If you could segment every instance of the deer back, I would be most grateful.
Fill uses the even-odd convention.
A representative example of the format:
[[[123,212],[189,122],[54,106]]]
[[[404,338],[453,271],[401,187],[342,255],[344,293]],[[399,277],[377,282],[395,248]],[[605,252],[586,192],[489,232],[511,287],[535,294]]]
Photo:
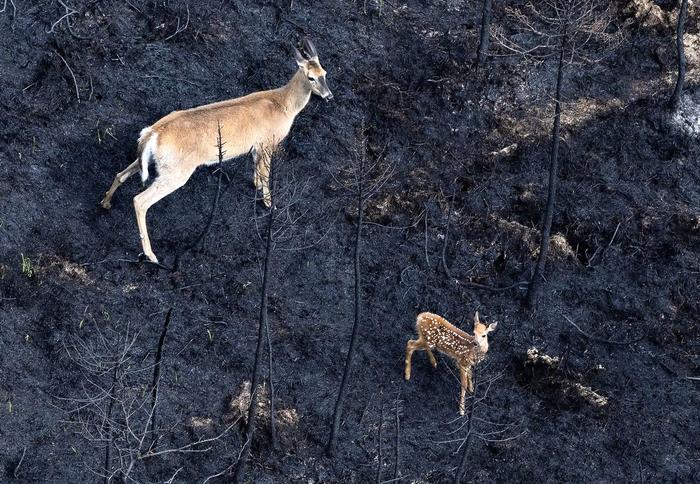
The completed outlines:
[[[453,325],[441,316],[430,313],[422,313],[418,316],[417,323],[417,330],[420,336],[424,338],[429,346],[455,359],[459,365],[468,365],[474,362],[477,356],[477,350],[474,337]]]

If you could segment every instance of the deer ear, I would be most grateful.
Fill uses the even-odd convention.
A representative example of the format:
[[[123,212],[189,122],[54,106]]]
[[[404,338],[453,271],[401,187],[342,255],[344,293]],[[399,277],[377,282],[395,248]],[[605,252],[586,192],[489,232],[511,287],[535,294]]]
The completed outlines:
[[[302,47],[306,53],[307,53],[309,58],[317,57],[318,56],[316,48],[309,38],[304,38],[302,42]]]
[[[479,315],[478,310],[475,314],[474,319],[474,323],[475,325],[480,323]]]
[[[301,52],[295,46],[294,49],[294,53],[295,59],[299,67],[302,67],[306,65],[307,61]]]
[[[498,323],[496,322],[489,324],[488,329],[487,327],[487,332],[490,332],[496,329]]]

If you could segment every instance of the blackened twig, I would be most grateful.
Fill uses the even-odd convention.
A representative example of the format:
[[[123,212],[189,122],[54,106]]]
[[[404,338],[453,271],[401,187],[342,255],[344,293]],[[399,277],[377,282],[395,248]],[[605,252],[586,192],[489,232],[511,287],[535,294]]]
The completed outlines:
[[[65,10],[65,14],[52,24],[50,29],[45,32],[48,33],[55,33],[55,27],[61,23],[65,19],[69,19],[70,16],[80,13],[78,11],[66,5],[63,1],[59,0],[59,3],[63,6]]]
[[[642,340],[644,336],[638,338],[630,341],[615,341],[598,338],[589,334],[585,332],[567,316],[562,314],[565,320],[570,324],[581,334],[590,340],[593,341],[606,344],[621,345],[627,345],[636,343]]]
[[[360,180],[357,185],[357,216],[354,249],[354,318],[351,337],[340,387],[334,410],[333,423],[331,429],[331,433],[327,447],[328,454],[334,455],[340,424],[340,420],[347,387],[350,376],[355,348],[357,344],[359,333],[359,327],[362,319],[361,276],[360,256],[362,244],[362,237],[363,215],[365,203],[363,192],[364,186]],[[361,155],[359,170],[361,174],[364,167],[364,159],[365,155],[364,151]],[[360,176],[357,172],[356,177]]]
[[[396,480],[400,478],[400,474],[399,470],[400,466],[400,397],[400,393],[397,393],[395,404],[395,452],[393,480]]]
[[[107,410],[107,416],[105,423],[107,427],[106,432],[108,442],[105,449],[105,462],[104,466],[106,473],[105,480],[105,484],[109,484],[112,464],[111,461],[111,450],[114,444],[113,430],[111,425],[112,420],[113,406],[114,408],[116,386],[118,377],[119,362],[113,367],[113,375],[112,384],[109,393],[109,402]]]
[[[384,409],[383,392],[384,391],[380,390],[380,398],[379,402],[380,408],[380,416],[378,430],[378,452],[378,463],[376,479],[377,484],[381,484],[382,465],[383,461],[382,450],[382,432],[384,417]]]
[[[205,248],[206,236],[207,236],[212,224],[219,202],[222,182],[223,168],[223,163],[226,151],[223,148],[224,142],[222,141],[221,126],[220,121],[217,124],[217,139],[218,161],[218,172],[217,189],[210,213],[206,226],[198,238],[193,245],[195,246],[201,242],[203,251]]]
[[[424,246],[426,263],[428,270],[430,267],[430,262],[428,252],[428,209],[427,204],[425,204],[424,209],[424,223],[425,241]]]
[[[79,105],[80,103],[80,95],[78,86],[77,81],[75,75],[73,71],[69,65],[66,60],[61,54],[56,51],[54,51],[64,63],[72,77],[76,93],[77,101]]]
[[[181,256],[186,252],[195,249],[200,243],[202,252],[205,248],[206,237],[210,231],[217,209],[219,203],[222,183],[222,177],[224,173],[223,167],[223,163],[226,152],[223,148],[224,142],[222,141],[221,126],[220,122],[217,122],[217,136],[218,164],[218,174],[217,187],[215,195],[207,222],[201,233],[194,242],[176,254],[175,260],[173,264],[173,271],[178,269]]]
[[[164,39],[164,41],[170,40],[171,39],[180,33],[186,30],[189,24],[190,18],[190,13],[189,6],[190,5],[186,4],[186,11],[187,15],[185,23],[181,28],[180,22],[180,18],[178,15],[177,20],[177,24],[175,32]]]
[[[278,442],[276,428],[275,405],[274,407],[275,397],[273,378],[273,363],[271,339],[269,321],[267,318],[265,322],[268,346],[268,378],[270,390],[269,394],[270,402],[270,426],[271,444],[273,449],[278,449]]]
[[[451,275],[447,265],[446,258],[446,252],[451,218],[451,214],[454,202],[456,191],[456,187],[453,187],[453,191],[452,195],[451,200],[448,206],[448,215],[446,223],[444,238],[441,256],[442,260],[442,266],[445,273],[448,279],[451,279]]]
[[[479,67],[484,65],[485,63],[489,47],[490,33],[490,29],[492,14],[492,0],[484,0],[482,10],[482,14],[480,35],[480,39],[477,54],[475,61],[475,67],[477,71]]]
[[[27,447],[26,449],[26,445],[23,449],[19,462],[18,462],[13,471],[13,475],[16,480],[19,476],[19,473],[20,467],[24,459],[26,453]]]
[[[510,290],[516,288],[520,288],[520,286],[527,286],[529,283],[529,281],[520,281],[515,283],[508,286],[501,287],[497,286],[491,286],[473,282],[467,281],[461,281],[457,280],[457,284],[472,287],[479,289],[487,290],[497,292]]]
[[[13,7],[13,22],[16,15],[17,9],[15,4],[14,1],[15,0],[9,0],[10,5]],[[4,8],[0,9],[0,13],[4,13],[6,11],[7,7],[8,0],[4,0],[3,7]]]
[[[363,237],[364,213],[366,202],[384,186],[391,176],[394,168],[390,165],[382,168],[383,152],[372,162],[368,163],[367,156],[367,141],[364,123],[359,136],[360,145],[352,155],[352,159],[349,168],[349,174],[352,179],[348,184],[342,183],[352,194],[355,199],[357,216],[355,230],[353,259],[354,273],[354,315],[349,345],[337,398],[335,403],[330,435],[327,447],[328,454],[333,455],[336,449],[344,403],[352,377],[353,358],[358,345],[360,330],[363,321],[362,312],[362,278],[361,255],[363,244]],[[420,221],[419,217],[416,222]]]
[[[678,16],[676,31],[677,63],[678,61],[678,73],[675,87],[670,102],[671,109],[674,111],[678,108],[683,89],[684,80],[686,71],[686,60],[683,40],[685,28],[685,23],[688,7],[688,0],[681,0]]]
[[[270,164],[269,169],[268,181],[270,193],[270,206],[267,211],[267,225],[264,238],[265,250],[263,265],[260,309],[255,356],[251,381],[251,397],[248,412],[248,419],[246,423],[245,436],[246,440],[240,453],[233,478],[234,483],[239,484],[244,481],[246,466],[250,454],[255,432],[256,413],[259,394],[258,389],[258,384],[260,377],[260,367],[263,357],[263,347],[264,331],[267,326],[268,312],[268,293],[271,276],[270,272],[273,261],[273,231],[277,210],[276,206],[277,200],[275,193],[276,189],[276,164]],[[269,156],[268,161],[273,157]]]
[[[167,312],[161,334],[158,342],[156,351],[151,396],[151,411],[152,417],[150,421],[151,445],[152,449],[156,443],[156,437],[154,431],[156,427],[156,411],[157,397],[161,374],[162,351],[171,319],[172,309],[171,307]]]
[[[475,365],[472,370],[472,379],[474,383],[474,390],[467,414],[466,435],[462,443],[462,457],[457,471],[455,475],[454,484],[460,484],[462,475],[463,476],[467,466],[469,449],[469,443],[472,432],[472,425],[474,409],[477,400],[476,396],[479,382],[477,380],[477,369]]]

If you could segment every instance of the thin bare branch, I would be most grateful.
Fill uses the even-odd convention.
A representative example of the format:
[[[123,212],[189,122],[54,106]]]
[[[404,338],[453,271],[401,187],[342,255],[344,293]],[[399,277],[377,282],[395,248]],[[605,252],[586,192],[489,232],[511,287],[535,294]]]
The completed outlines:
[[[185,23],[182,27],[180,24],[181,21],[179,15],[177,18],[177,24],[175,32],[164,39],[164,41],[170,40],[180,33],[186,30],[189,24],[190,18],[190,13],[189,6],[190,5],[186,4],[186,14],[187,14]]]
[[[80,104],[80,95],[78,86],[76,78],[74,73],[72,69],[66,60],[61,54],[56,51],[54,51],[59,57],[63,62],[67,68],[73,80],[78,104]]]

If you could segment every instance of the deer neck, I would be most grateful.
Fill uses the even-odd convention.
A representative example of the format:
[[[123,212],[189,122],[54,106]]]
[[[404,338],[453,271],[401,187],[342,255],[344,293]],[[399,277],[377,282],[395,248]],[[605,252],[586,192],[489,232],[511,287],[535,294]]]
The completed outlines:
[[[294,76],[291,79],[284,87],[283,89],[285,93],[285,104],[288,112],[295,116],[301,111],[302,111],[309,101],[311,94],[311,89],[305,73],[302,69],[298,69]]]
[[[480,343],[477,343],[477,347],[479,351],[482,355],[488,352],[489,347],[488,340],[485,341]]]

